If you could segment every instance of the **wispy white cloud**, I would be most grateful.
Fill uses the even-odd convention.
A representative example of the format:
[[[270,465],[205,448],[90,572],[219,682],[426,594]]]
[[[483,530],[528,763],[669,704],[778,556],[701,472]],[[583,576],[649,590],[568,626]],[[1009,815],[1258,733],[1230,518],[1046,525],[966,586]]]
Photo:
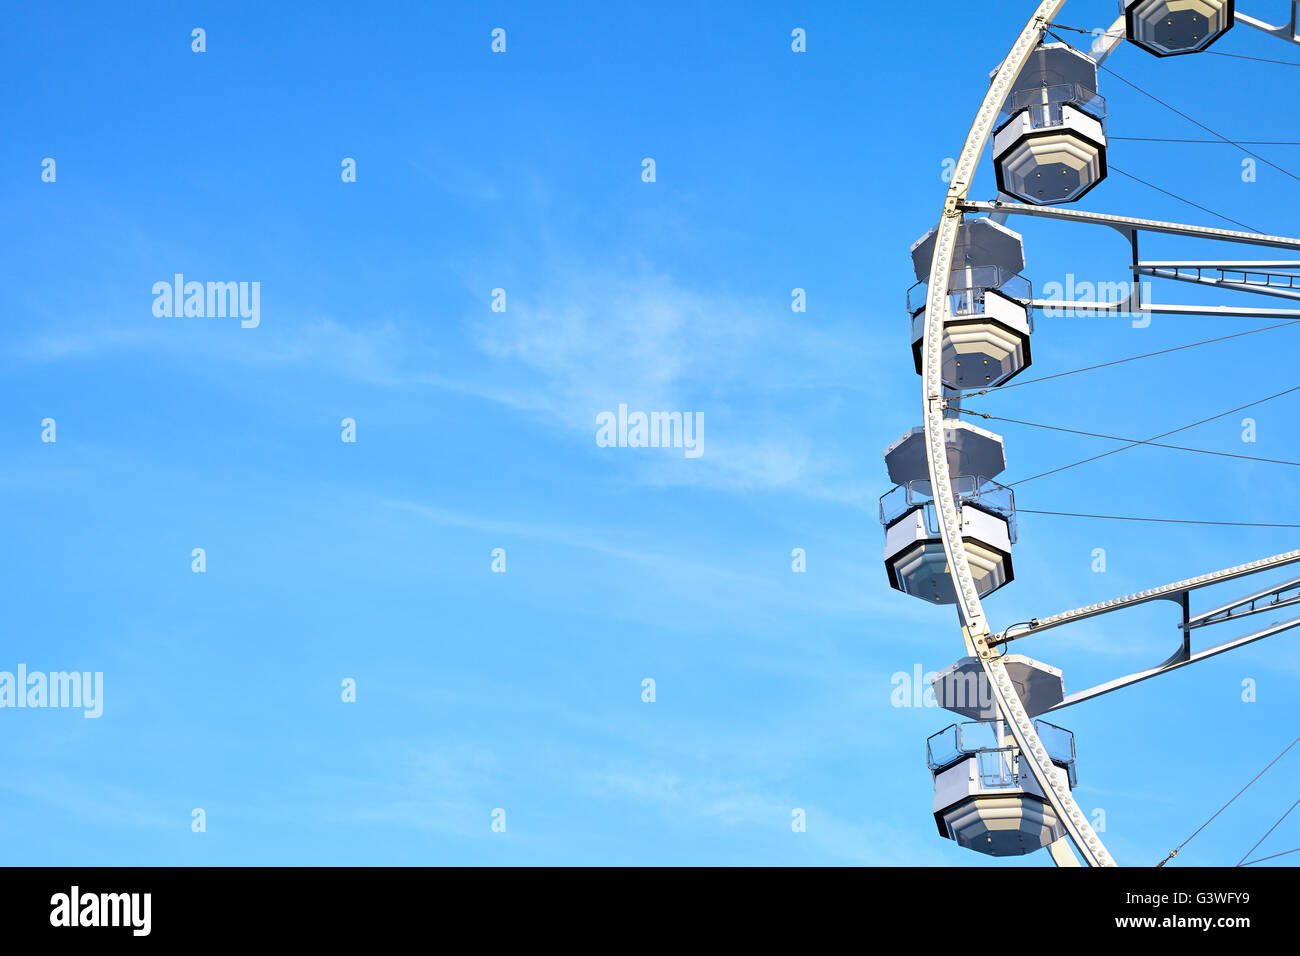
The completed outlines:
[[[553,427],[595,436],[595,415],[626,403],[631,409],[703,412],[705,456],[684,463],[664,455],[638,455],[633,471],[637,480],[660,485],[701,485],[738,491],[775,490],[870,507],[876,488],[855,475],[855,457],[837,443],[846,422],[856,420],[885,397],[868,373],[876,347],[808,315],[789,313],[787,304],[689,287],[638,265],[625,273],[567,263],[561,258],[539,269],[548,277],[538,289],[511,288],[506,313],[477,310],[439,339],[403,320],[345,322],[310,309],[277,319],[268,314],[258,330],[215,329],[221,319],[158,319],[165,327],[101,324],[39,332],[10,340],[4,352],[13,360],[42,364],[107,355],[163,353],[173,362],[230,363],[249,367],[291,365],[308,372],[383,387],[445,389],[532,414]]]
[[[787,304],[684,287],[665,276],[643,271],[622,275],[570,265],[555,271],[543,289],[511,298],[506,313],[485,313],[470,322],[475,344],[515,386],[508,403],[542,412],[565,427],[594,434],[595,415],[625,403],[630,409],[704,412],[705,456],[689,462],[647,457],[642,480],[658,484],[697,484],[742,491],[775,489],[867,506],[874,494],[853,477],[842,450],[826,437],[842,433],[844,422],[859,418],[883,396],[868,374],[875,343],[855,339],[802,314],[789,313]],[[848,408],[839,404],[846,392],[854,396]]]

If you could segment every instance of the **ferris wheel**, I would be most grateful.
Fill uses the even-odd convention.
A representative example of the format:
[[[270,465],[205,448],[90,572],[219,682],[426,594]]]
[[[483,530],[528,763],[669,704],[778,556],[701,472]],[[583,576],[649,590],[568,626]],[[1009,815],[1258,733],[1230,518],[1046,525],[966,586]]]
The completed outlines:
[[[999,389],[1030,365],[1034,312],[1060,308],[1139,315],[1225,315],[1300,322],[1300,308],[1202,306],[1153,302],[1144,298],[1143,279],[1185,282],[1277,299],[1300,300],[1300,239],[1063,208],[1108,178],[1106,104],[1098,89],[1102,65],[1124,40],[1155,57],[1202,53],[1233,26],[1245,26],[1300,46],[1300,0],[1291,0],[1289,24],[1273,25],[1235,10],[1234,0],[1120,0],[1120,17],[1084,51],[1062,37],[1062,32],[1088,33],[1056,22],[1065,0],[1042,1],[997,68],[956,163],[938,224],[911,247],[917,282],[908,295],[914,365],[922,379],[923,421],[885,449],[885,463],[894,488],[881,499],[880,518],[885,530],[884,562],[891,587],[929,602],[956,606],[966,654],[932,681],[937,704],[968,719],[930,737],[926,751],[935,789],[933,809],[938,832],[962,846],[994,856],[1022,855],[1045,847],[1057,866],[1117,865],[1072,795],[1076,779],[1073,735],[1041,716],[1300,626],[1300,617],[1205,647],[1194,648],[1195,631],[1300,602],[1300,577],[1253,590],[1237,600],[1194,613],[1191,599],[1201,589],[1300,562],[1299,549],[996,630],[987,617],[980,599],[1014,580],[1015,492],[995,480],[1007,464],[1001,436],[963,419],[963,398]],[[1180,607],[1182,642],[1167,659],[1153,667],[1065,696],[1061,670],[1008,649],[1009,644],[1059,626],[1151,602],[1168,600]],[[1105,227],[1120,232],[1132,248],[1130,292],[1114,301],[1036,300],[1026,272],[1023,239],[1007,225],[1013,216],[1041,217],[1073,227]],[[1148,235],[1171,235],[1274,250],[1290,259],[1150,261],[1140,257],[1141,240]],[[988,203],[969,199],[975,169],[990,140],[999,198]]]

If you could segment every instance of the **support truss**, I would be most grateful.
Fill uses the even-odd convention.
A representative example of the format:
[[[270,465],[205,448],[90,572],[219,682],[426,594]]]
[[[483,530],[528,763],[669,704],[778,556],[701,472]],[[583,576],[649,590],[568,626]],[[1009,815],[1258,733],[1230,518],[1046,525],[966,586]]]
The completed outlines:
[[[1239,318],[1300,319],[1300,309],[1175,304],[1143,301],[1142,277],[1194,283],[1234,291],[1300,301],[1300,260],[1144,261],[1139,256],[1139,238],[1142,233],[1164,234],[1300,251],[1300,239],[1280,236],[1053,207],[1044,207],[999,200],[994,202],[966,201],[962,207],[965,212],[985,212],[1001,221],[1011,214],[1106,226],[1116,230],[1128,240],[1132,255],[1130,269],[1133,279],[1124,298],[1110,301],[1033,299],[1029,305],[1050,314],[1072,313],[1111,314],[1126,316],[1175,315],[1214,315]]]
[[[989,643],[993,645],[1004,645],[1061,625],[1159,600],[1174,601],[1181,609],[1182,644],[1167,659],[1156,666],[1121,677],[1070,695],[1049,710],[1057,710],[1172,671],[1300,626],[1300,617],[1272,624],[1262,629],[1195,651],[1191,647],[1192,632],[1213,625],[1236,620],[1300,603],[1300,576],[1260,590],[1196,615],[1190,612],[1191,593],[1200,589],[1268,570],[1300,562],[1300,551],[1291,551],[1256,561],[1061,613],[1009,628]]]

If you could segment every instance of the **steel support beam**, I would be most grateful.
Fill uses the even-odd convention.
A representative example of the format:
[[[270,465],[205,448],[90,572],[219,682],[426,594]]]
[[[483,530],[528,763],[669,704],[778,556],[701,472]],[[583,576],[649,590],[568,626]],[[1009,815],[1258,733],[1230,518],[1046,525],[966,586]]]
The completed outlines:
[[[1012,635],[1010,627],[990,643],[995,645],[1004,644],[1065,624],[1158,600],[1171,600],[1180,602],[1184,593],[1254,574],[1259,572],[1300,562],[1300,550],[1287,552],[1191,578],[1076,609],[1041,618],[1036,618],[1026,624],[1016,626],[1026,628]]]
[[[1039,206],[1001,201],[990,202],[962,201],[961,209],[968,212],[1003,213],[1107,226],[1115,229],[1127,236],[1133,231],[1166,234],[1280,248],[1300,249],[1300,239],[1288,237],[1186,224],[1047,206]]]
[[[1165,303],[1143,303],[1135,307],[1129,300],[1113,302],[1055,300],[1034,299],[1029,303],[1032,308],[1051,314],[1063,312],[1112,313],[1120,317],[1136,317],[1148,315],[1213,316],[1234,318],[1300,319],[1300,309],[1286,309],[1192,305]]]
[[[1300,603],[1300,576],[1278,585],[1262,589],[1252,594],[1189,618],[1184,624],[1185,630],[1192,630],[1246,617]],[[1288,597],[1283,596],[1286,591],[1298,591],[1295,595]],[[1273,598],[1262,606],[1258,603],[1265,598]]]
[[[1201,661],[1245,645],[1300,626],[1300,617],[1278,623],[1241,637],[1233,639],[1183,657],[1181,651],[1168,661],[1155,667],[1119,678],[1067,696],[1059,703],[1050,708],[1047,712],[1055,711]]]

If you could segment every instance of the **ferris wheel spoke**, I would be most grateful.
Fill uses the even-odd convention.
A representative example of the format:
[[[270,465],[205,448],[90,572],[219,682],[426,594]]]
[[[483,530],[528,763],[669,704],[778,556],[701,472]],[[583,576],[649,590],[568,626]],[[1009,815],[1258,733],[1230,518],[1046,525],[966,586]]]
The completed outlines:
[[[1300,626],[1300,617],[1274,624],[1262,629],[1184,656],[1185,650],[1179,649],[1169,659],[1157,666],[1133,673],[1066,696],[1060,703],[1049,708],[1049,712],[1059,710],[1205,660]]]
[[[1205,628],[1300,604],[1300,577],[1293,577],[1281,583],[1268,586],[1195,615],[1191,611],[1191,595],[1197,590],[1276,568],[1300,562],[1300,551],[1293,551],[1110,600],[1013,626],[995,637],[990,644],[1001,647],[1062,625],[1160,600],[1168,600],[1180,605],[1183,643],[1169,658],[1157,665],[1072,694],[1046,708],[1044,712],[1054,711],[1219,655],[1300,626],[1300,617],[1276,623],[1261,629],[1194,652],[1191,647],[1192,632]]]
[[[1010,628],[998,635],[991,643],[999,645],[1066,624],[1157,600],[1181,600],[1183,594],[1247,576],[1300,562],[1300,550],[1294,550],[1216,571],[1068,611],[1034,619],[1027,624],[1017,626],[1027,628],[1012,635]],[[1204,617],[1214,616],[1234,605],[1208,612]]]

